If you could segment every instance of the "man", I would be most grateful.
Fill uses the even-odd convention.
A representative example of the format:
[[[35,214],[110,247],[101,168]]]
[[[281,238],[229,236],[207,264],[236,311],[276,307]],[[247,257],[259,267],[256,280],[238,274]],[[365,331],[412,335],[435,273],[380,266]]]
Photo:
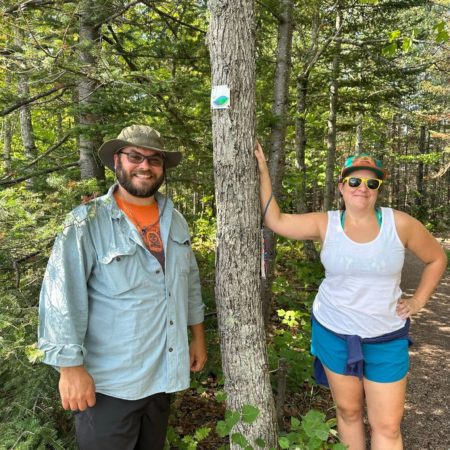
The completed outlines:
[[[207,359],[203,325],[203,309],[197,265],[190,244],[187,224],[170,200],[157,192],[165,177],[165,170],[179,164],[182,153],[166,149],[157,131],[147,126],[135,125],[124,129],[117,138],[104,143],[99,150],[99,157],[105,165],[115,171],[117,181],[105,195],[77,208],[71,213],[64,229],[55,242],[43,282],[40,300],[39,348],[45,352],[44,362],[60,370],[59,389],[63,408],[75,411],[77,441],[82,450],[163,449],[169,412],[169,394],[189,387],[189,368],[196,373],[202,369]],[[188,325],[193,335],[188,347]]]

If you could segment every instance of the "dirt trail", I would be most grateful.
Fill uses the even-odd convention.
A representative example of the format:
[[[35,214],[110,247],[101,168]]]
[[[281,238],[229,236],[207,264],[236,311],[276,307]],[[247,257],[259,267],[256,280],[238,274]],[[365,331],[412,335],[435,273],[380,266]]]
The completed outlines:
[[[433,297],[423,310],[413,318],[411,335],[415,344],[410,348],[411,366],[408,384],[405,417],[402,427],[405,450],[450,450],[450,365],[449,361],[450,347],[450,328],[449,313],[450,291],[450,273],[447,269],[445,276]],[[402,287],[405,293],[412,294],[418,283],[423,266],[419,260],[409,253],[406,258],[402,279]],[[443,241],[445,248],[450,249],[450,240]]]

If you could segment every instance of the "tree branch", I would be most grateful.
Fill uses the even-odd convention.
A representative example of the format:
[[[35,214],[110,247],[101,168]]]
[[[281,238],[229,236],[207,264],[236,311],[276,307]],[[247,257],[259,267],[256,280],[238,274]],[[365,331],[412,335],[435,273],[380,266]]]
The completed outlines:
[[[28,0],[23,2],[16,5],[14,5],[10,7],[4,11],[4,14],[11,14],[20,10],[24,10],[28,8],[38,8],[44,6],[51,5],[57,3],[57,1],[55,0]],[[73,3],[73,0],[64,0],[64,3]]]
[[[154,6],[153,2],[151,2],[147,0],[143,0],[142,3],[152,9],[158,14],[163,17],[167,18],[181,25],[203,34],[206,34],[206,30],[203,30],[190,24],[183,21],[174,17],[169,14],[162,11]]]
[[[23,100],[11,106],[0,111],[0,117],[5,116],[18,109],[24,106],[32,103],[39,99],[50,95],[60,90],[64,91],[71,87],[75,85],[73,84],[70,85],[58,86],[51,89],[45,92],[36,95],[27,99],[23,99]]]
[[[61,140],[52,146],[48,148],[45,152],[23,167],[22,170],[24,170],[30,167],[43,158],[58,148],[64,143],[67,141],[71,134],[72,133],[67,133]],[[13,175],[11,174],[7,175],[7,176],[0,180],[0,182],[8,179]]]
[[[79,166],[79,161],[73,162],[61,166],[43,170],[37,171],[15,179],[11,180],[4,180],[0,181],[0,186],[10,187],[11,186],[27,180],[34,177],[62,170],[67,168]]]
[[[129,3],[130,4],[124,6],[121,10],[97,23],[93,27],[98,28],[102,25],[111,21],[125,13],[127,10],[139,3],[140,3],[140,0],[136,0]]]

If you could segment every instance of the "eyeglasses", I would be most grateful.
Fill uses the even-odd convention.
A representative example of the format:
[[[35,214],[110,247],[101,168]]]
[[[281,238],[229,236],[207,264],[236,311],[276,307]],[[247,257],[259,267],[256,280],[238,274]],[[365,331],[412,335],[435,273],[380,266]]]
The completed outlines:
[[[383,180],[375,178],[371,178],[353,177],[348,176],[348,177],[343,178],[342,183],[348,182],[348,185],[353,188],[360,186],[362,182],[365,184],[368,189],[374,190],[378,190],[382,184]]]
[[[128,162],[132,163],[133,164],[141,164],[144,160],[148,160],[149,165],[156,167],[161,167],[164,163],[164,159],[163,157],[158,155],[154,155],[146,156],[140,153],[136,152],[131,152],[129,153],[122,151],[117,152],[120,154],[125,154],[127,157]]]

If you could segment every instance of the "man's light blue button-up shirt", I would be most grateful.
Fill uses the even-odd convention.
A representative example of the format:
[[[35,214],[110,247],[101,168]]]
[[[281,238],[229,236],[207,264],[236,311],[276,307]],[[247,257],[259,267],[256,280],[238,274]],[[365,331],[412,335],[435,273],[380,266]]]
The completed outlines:
[[[57,367],[84,365],[94,379],[97,391],[118,398],[135,400],[160,392],[175,392],[189,387],[189,356],[187,326],[203,323],[204,313],[197,264],[191,248],[188,228],[185,220],[168,199],[164,208],[164,197],[156,193],[159,209],[163,213],[160,219],[160,229],[165,252],[165,271],[144,244],[137,230],[117,205],[113,197],[114,185],[107,194],[75,209],[70,215],[63,232],[58,236],[49,260],[42,287],[40,301],[39,348],[45,352],[44,362]]]

